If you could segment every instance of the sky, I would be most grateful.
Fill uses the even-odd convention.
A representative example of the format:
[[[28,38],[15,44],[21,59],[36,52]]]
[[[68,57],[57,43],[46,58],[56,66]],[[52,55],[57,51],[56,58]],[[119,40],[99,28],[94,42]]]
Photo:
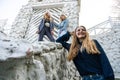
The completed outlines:
[[[80,15],[80,25],[83,25],[87,27],[88,28],[92,27],[97,24],[107,19],[108,19],[109,14],[110,10],[110,8],[111,0],[81,0],[81,4]],[[28,0],[0,0],[0,11],[1,9],[0,15],[0,19],[8,19],[8,24],[10,24],[11,25],[17,15],[19,11],[22,6],[23,5],[27,4]]]
[[[112,0],[81,0],[81,7],[80,11],[81,9],[80,14],[80,16],[79,19],[80,17],[79,21],[80,23],[78,24],[86,26],[88,28],[92,27],[106,20],[107,20],[110,15],[111,11]]]
[[[28,0],[0,0],[0,19],[8,19],[8,24],[10,24],[11,25],[17,15],[19,11],[22,6],[23,5],[27,4]]]

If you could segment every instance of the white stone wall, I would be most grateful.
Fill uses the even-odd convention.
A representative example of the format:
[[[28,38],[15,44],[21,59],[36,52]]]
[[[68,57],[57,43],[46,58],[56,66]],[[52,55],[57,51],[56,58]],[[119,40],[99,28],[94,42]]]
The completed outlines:
[[[35,61],[31,64],[27,64],[26,61],[26,59],[24,58],[19,58],[21,59],[18,58],[14,58],[16,59],[11,59],[4,61],[0,61],[0,66],[1,64],[0,69],[0,80],[46,80],[46,75],[45,77],[46,74],[45,73],[43,64],[39,61]]]
[[[21,39],[16,39],[8,37],[1,33],[0,32],[0,36],[3,36],[1,37],[0,38],[0,58],[0,80],[79,80],[80,78],[79,74],[78,73],[75,68],[73,63],[66,60],[67,52],[61,45],[57,43],[47,42],[39,42],[32,44],[31,45],[28,41]],[[26,54],[26,53],[29,48],[30,48],[30,54]]]
[[[80,10],[79,6],[80,6],[78,2],[74,1],[76,2],[72,2],[69,4],[65,4],[63,8],[63,9],[62,13],[63,11],[64,15],[65,13],[69,21],[69,25],[68,29],[69,31],[73,31],[79,24],[79,10]]]
[[[10,36],[21,39],[22,38],[24,38],[26,34],[26,32],[28,29],[29,24],[31,17],[32,13],[32,9],[30,5],[27,5],[23,6],[20,10],[20,11],[16,17],[14,22],[13,22],[10,34]]]
[[[80,76],[75,67],[73,63],[74,62],[68,62],[66,58],[67,56],[67,51],[59,44],[54,45],[53,43],[51,44],[52,43],[47,44],[49,43],[39,43],[42,44],[37,47],[39,48],[35,47],[37,48],[32,50],[35,50],[35,54],[36,53],[34,57],[35,59],[41,61],[43,64],[45,69],[46,75],[46,80],[79,80],[80,78]],[[41,50],[37,50],[41,47],[43,48]],[[43,45],[45,46],[40,46]],[[33,47],[34,49],[34,46]]]

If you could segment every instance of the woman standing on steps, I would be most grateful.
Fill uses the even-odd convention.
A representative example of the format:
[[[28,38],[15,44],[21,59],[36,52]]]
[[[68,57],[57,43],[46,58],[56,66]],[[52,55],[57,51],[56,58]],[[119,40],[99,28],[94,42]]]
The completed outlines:
[[[67,58],[70,62],[72,59],[78,71],[82,78],[82,80],[115,80],[114,77],[114,75],[113,70],[107,57],[103,49],[97,40],[91,40],[89,37],[89,33],[87,32],[85,27],[84,26],[80,26],[76,28],[74,32],[68,32],[56,40],[56,42],[57,42],[61,43],[63,47],[69,51],[68,57]],[[72,34],[72,43],[70,44],[66,42],[69,40],[69,39]]]
[[[67,28],[69,23],[68,20],[64,14],[63,13],[60,17],[60,21],[62,21],[58,24],[54,23],[54,24],[58,29],[59,30],[58,33],[58,38],[63,35],[67,32]]]
[[[35,32],[39,34],[39,38],[38,41],[43,41],[43,40],[44,35],[48,35],[46,36],[48,37],[50,41],[54,42],[55,40],[53,37],[53,32],[54,28],[53,27],[53,23],[51,19],[50,13],[48,12],[47,11],[44,15],[44,17],[41,21],[37,32]]]

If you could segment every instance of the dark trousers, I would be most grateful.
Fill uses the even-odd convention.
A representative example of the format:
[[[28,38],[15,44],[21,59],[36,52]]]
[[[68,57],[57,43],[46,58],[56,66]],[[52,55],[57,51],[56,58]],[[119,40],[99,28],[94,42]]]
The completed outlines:
[[[49,27],[42,27],[44,28],[40,31],[39,36],[38,42],[39,41],[43,41],[43,38],[45,34],[49,39],[50,41],[55,42],[55,40],[52,35]]]

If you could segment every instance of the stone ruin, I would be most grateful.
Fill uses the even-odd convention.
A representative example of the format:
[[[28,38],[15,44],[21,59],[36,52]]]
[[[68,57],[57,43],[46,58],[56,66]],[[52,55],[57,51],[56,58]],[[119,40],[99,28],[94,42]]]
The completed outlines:
[[[34,33],[36,31],[39,24],[40,19],[42,18],[42,14],[48,11],[54,16],[51,17],[55,18],[55,22],[58,23],[59,21],[58,19],[60,14],[63,13],[67,15],[70,22],[68,29],[73,29],[77,26],[78,22],[79,11],[80,1],[78,0],[30,0],[27,5],[24,5],[18,14],[12,26],[11,32],[9,36],[5,35],[5,34],[0,32],[0,65],[1,63],[0,70],[0,80],[80,80],[80,76],[73,64],[73,62],[69,62],[66,60],[67,52],[59,43],[49,42],[45,37],[43,42],[39,42],[37,41],[37,37],[38,35]],[[106,53],[109,59],[115,73],[115,78],[120,78],[120,68],[119,70],[120,64],[120,28],[120,24],[119,13],[114,11],[114,13],[117,13],[114,15],[110,15],[115,18],[117,14],[117,18],[118,19],[113,20],[112,23],[112,27],[110,31],[110,32],[105,33],[102,35],[103,34],[98,34],[92,37],[96,39],[100,42]],[[28,49],[30,49],[31,54],[27,54]],[[56,37],[57,29],[55,29],[56,31],[54,37]]]

